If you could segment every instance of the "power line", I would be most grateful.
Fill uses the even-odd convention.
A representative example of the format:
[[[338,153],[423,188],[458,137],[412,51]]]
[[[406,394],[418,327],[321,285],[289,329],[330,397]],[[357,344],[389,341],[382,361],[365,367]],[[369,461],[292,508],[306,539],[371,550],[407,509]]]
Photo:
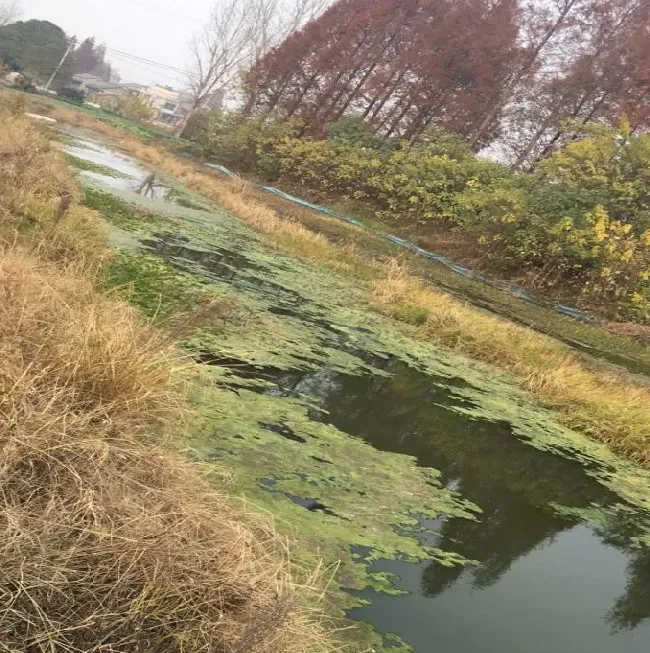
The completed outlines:
[[[167,79],[177,81],[180,75],[177,73],[145,64],[140,63],[127,58],[123,58],[119,55],[111,55],[111,61],[120,64],[127,64],[131,67],[150,74],[151,75],[161,76]]]
[[[197,75],[189,71],[171,66],[122,51],[110,48],[106,48],[107,53],[113,61],[117,61],[118,64],[127,64],[149,74],[153,80],[154,75],[163,77],[166,83],[175,84],[182,84],[183,82],[180,78],[189,79],[196,79]]]
[[[150,66],[168,70],[169,71],[182,74],[186,74],[186,70],[173,66],[159,62],[137,55],[112,48],[107,47],[106,52],[114,56],[118,56],[132,60]]]
[[[128,53],[110,48],[106,48],[107,53],[111,59],[116,60],[120,63],[125,63],[144,71],[145,70],[149,72],[156,71],[157,74],[163,75],[175,81],[179,81],[179,76],[186,78],[197,78],[196,74],[189,71],[171,66]]]

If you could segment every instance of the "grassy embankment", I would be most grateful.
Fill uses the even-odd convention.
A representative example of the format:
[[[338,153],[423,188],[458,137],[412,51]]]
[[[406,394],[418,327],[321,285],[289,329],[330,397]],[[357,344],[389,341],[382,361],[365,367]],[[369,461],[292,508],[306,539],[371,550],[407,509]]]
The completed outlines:
[[[182,430],[183,398],[177,389],[186,368],[169,339],[151,327],[122,301],[95,288],[109,254],[99,217],[77,204],[80,192],[64,159],[36,127],[5,102],[0,108],[0,342],[3,364],[0,379],[0,534],[0,649],[10,651],[97,651],[144,652],[253,651],[273,653],[325,651],[333,649],[308,574],[291,566],[285,540],[279,537],[270,520],[231,502],[226,490],[179,453],[171,434]]]
[[[646,466],[650,466],[650,387],[628,374],[594,365],[561,343],[532,330],[474,308],[410,274],[406,266],[395,261],[383,262],[366,258],[361,249],[352,245],[340,246],[297,222],[283,219],[242,182],[227,182],[162,148],[147,144],[129,134],[74,110],[58,107],[49,114],[64,122],[95,130],[107,136],[126,151],[178,178],[190,188],[219,203],[253,226],[268,234],[270,243],[281,249],[357,278],[368,287],[368,301],[376,310],[413,325],[414,333],[423,339],[432,340],[508,371],[542,404],[556,410],[566,424],[609,446],[613,451]]]
[[[644,342],[644,337],[650,334],[650,328],[635,324],[614,323],[600,320],[595,322],[585,323],[561,314],[552,308],[524,300],[474,279],[465,277],[399,247],[372,231],[362,230],[342,221],[334,220],[323,214],[297,206],[263,190],[248,188],[249,194],[257,200],[272,208],[282,217],[305,225],[312,231],[323,234],[330,240],[336,243],[358,244],[365,256],[380,259],[397,258],[408,266],[411,275],[469,301],[474,305],[562,341],[585,352],[594,352],[601,358],[636,373],[650,374],[650,348]],[[299,194],[300,190],[290,189]]]

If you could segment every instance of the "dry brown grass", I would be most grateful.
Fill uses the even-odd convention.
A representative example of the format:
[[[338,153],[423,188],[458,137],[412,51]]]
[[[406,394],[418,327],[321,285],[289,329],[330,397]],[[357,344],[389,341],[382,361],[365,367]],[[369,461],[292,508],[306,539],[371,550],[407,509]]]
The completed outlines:
[[[168,425],[182,408],[170,386],[173,353],[157,333],[141,323],[128,307],[96,292],[91,284],[18,252],[5,252],[0,267],[0,354],[4,363],[0,375],[0,542],[0,651],[188,651],[295,652],[327,650],[319,618],[305,609],[305,592],[296,588],[281,540],[268,520],[229,505],[226,496],[215,491],[184,458],[162,446],[160,425]]]
[[[285,541],[277,534],[270,519],[233,503],[222,489],[172,447],[167,437],[182,428],[183,400],[174,388],[179,360],[168,339],[147,325],[125,303],[97,291],[87,270],[97,271],[106,252],[92,214],[76,213],[77,190],[55,151],[47,149],[40,131],[19,117],[5,115],[0,127],[0,579],[0,651],[33,653],[76,652],[109,653],[315,653],[332,650],[311,575],[292,566]]]
[[[650,391],[647,385],[634,382],[630,374],[590,370],[566,347],[556,340],[514,323],[480,311],[426,285],[410,275],[406,267],[394,261],[388,266],[384,278],[377,280],[374,286],[371,303],[377,310],[408,322],[410,316],[416,316],[419,337],[441,342],[478,359],[489,362],[514,374],[523,386],[545,405],[557,409],[567,424],[608,445],[613,451],[646,465],[650,465]]]
[[[80,193],[72,173],[61,156],[39,127],[21,115],[13,115],[14,106],[10,103],[9,107],[0,105],[0,223],[0,247],[22,246],[30,249],[41,257],[70,263],[74,261],[77,266],[96,269],[107,253],[103,229],[96,215],[77,204]]]
[[[555,409],[567,424],[606,444],[613,450],[646,466],[650,465],[650,393],[646,385],[639,384],[628,374],[590,369],[568,348],[552,338],[483,312],[430,287],[410,275],[404,266],[394,262],[385,264],[367,261],[357,249],[347,252],[295,221],[284,221],[260,200],[251,197],[250,191],[242,184],[228,184],[161,149],[145,145],[120,130],[68,109],[54,112],[54,117],[98,131],[111,138],[125,150],[181,179],[191,188],[220,203],[260,230],[271,235],[274,243],[282,249],[346,273],[373,280],[370,302],[375,309],[398,319],[416,324],[418,337],[437,341],[510,372],[544,405]]]
[[[650,344],[650,325],[645,325],[634,323],[611,323],[605,325],[606,330],[616,335],[633,339],[646,344]]]

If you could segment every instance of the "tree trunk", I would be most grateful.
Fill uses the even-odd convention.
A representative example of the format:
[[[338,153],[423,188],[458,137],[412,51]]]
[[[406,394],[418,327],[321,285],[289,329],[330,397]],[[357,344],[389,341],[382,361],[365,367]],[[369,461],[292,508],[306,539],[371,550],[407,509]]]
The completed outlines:
[[[435,111],[429,111],[415,130],[411,129],[410,133],[407,133],[406,136],[408,138],[411,145],[415,145],[418,139],[431,124],[435,118]]]
[[[556,109],[554,108],[551,113],[543,120],[541,125],[512,165],[510,170],[519,170],[526,159],[532,151],[550,124],[556,117]]]
[[[364,119],[368,118],[378,102],[380,103],[377,111],[373,113],[371,120],[379,113],[391,95],[397,87],[405,75],[405,70],[400,71],[396,71],[384,85],[384,89],[389,87],[389,91],[380,98],[376,97],[372,100],[362,115]]]
[[[196,98],[193,103],[191,108],[188,112],[183,118],[180,124],[173,130],[173,135],[178,138],[182,138],[184,132],[190,120],[196,113],[201,107],[203,103],[203,99]]]
[[[530,170],[534,169],[536,163],[550,155],[555,144],[558,141],[562,134],[562,129],[557,129],[555,134],[536,159],[530,169]],[[594,116],[604,103],[606,99],[611,93],[611,91],[606,91],[594,105],[585,118],[581,121],[582,125],[586,125]],[[571,117],[575,118],[584,105],[588,97],[584,97],[578,108],[573,113]]]
[[[340,120],[343,116],[351,103],[357,97],[359,92],[378,64],[378,60],[373,64],[363,76],[354,89],[348,96],[340,109],[336,111],[334,121]],[[338,96],[333,106],[341,99]]]
[[[546,33],[540,42],[532,51],[520,69],[506,86],[503,93],[498,97],[493,100],[482,122],[474,136],[470,140],[470,145],[475,149],[494,121],[503,105],[504,98],[508,99],[524,77],[532,68],[541,52],[562,25],[573,7],[578,0],[569,0],[564,9],[556,21]]]
[[[346,90],[345,85],[344,88],[338,92],[334,98],[326,98],[331,101],[329,104],[321,103],[321,105],[316,111],[313,116],[313,121],[316,122],[317,118],[321,116],[321,109],[325,110],[322,120],[324,122],[330,121],[335,122],[337,118],[332,118],[336,105],[345,94]],[[346,84],[353,80],[356,75],[361,71],[362,67],[358,67],[349,75]],[[363,83],[363,81],[357,85],[353,91],[349,95],[351,101],[352,97],[356,94]]]
[[[389,101],[393,94],[398,88],[407,72],[405,69],[395,81],[381,99],[378,106],[373,110],[370,119],[373,123],[378,117],[388,101]],[[376,135],[386,123],[395,113],[395,109],[393,109],[381,121],[373,131]],[[398,106],[402,102],[398,101]]]
[[[402,120],[406,115],[413,105],[411,103],[408,99],[404,108],[396,119],[391,126],[386,134],[386,138],[390,138],[398,127]]]
[[[340,71],[330,83],[322,96],[318,100],[318,105],[315,112],[305,120],[305,126],[313,126],[322,108],[327,106],[328,101],[332,98],[341,80],[349,71],[344,69]],[[354,60],[356,56],[362,49],[368,41],[368,36],[364,34],[364,37],[357,45],[354,51],[350,57],[351,60]],[[361,68],[357,67],[352,73],[352,78]]]
[[[395,104],[388,112],[385,117],[381,120],[374,130],[373,134],[379,134],[386,124],[393,118],[403,105],[404,100],[400,98]]]
[[[386,52],[392,45],[395,41],[397,37],[397,32],[394,32],[391,36],[387,44],[384,45],[380,54],[372,63],[352,92],[348,96],[341,109],[336,112],[335,120],[340,120],[351,103],[357,96],[360,90],[382,60]],[[332,104],[333,109],[342,97],[343,97],[344,91],[337,96],[337,97]],[[364,119],[366,116],[364,113]]]
[[[287,119],[291,118],[299,108],[304,98],[307,93],[313,86],[318,77],[318,74],[313,74],[309,79],[306,86],[301,91],[297,100],[295,100],[293,106],[288,111],[286,115]]]

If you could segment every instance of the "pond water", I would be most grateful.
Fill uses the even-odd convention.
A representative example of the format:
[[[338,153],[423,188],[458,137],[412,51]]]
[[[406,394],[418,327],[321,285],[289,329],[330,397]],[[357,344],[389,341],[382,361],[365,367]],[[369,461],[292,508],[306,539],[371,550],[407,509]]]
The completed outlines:
[[[534,448],[512,436],[507,425],[470,420],[447,409],[447,393],[431,383],[430,378],[397,362],[388,366],[389,378],[365,376],[278,375],[278,389],[288,395],[307,394],[327,409],[327,418],[316,412],[313,418],[326,419],[347,432],[363,438],[379,449],[414,455],[422,465],[440,470],[444,484],[479,505],[483,512],[476,522],[455,518],[427,525],[439,534],[426,536],[430,545],[454,550],[479,563],[477,567],[444,567],[434,562],[410,563],[397,560],[376,562],[373,568],[397,575],[396,587],[409,593],[398,598],[371,591],[360,593],[373,604],[353,611],[351,617],[372,622],[383,633],[396,633],[418,652],[473,653],[637,653],[650,651],[650,553],[628,547],[629,515],[620,515],[601,530],[562,516],[552,507],[556,504],[580,508],[613,505],[618,498],[589,477],[578,463]]]
[[[64,152],[82,159],[92,164],[109,168],[129,179],[142,179],[147,173],[130,158],[119,153],[115,150],[95,141],[91,141],[83,138],[75,134],[74,141],[64,147]]]
[[[440,484],[482,509],[476,520],[441,515],[437,520],[420,519],[418,537],[429,546],[456,553],[475,564],[446,566],[437,561],[379,560],[369,563],[374,571],[392,573],[399,597],[367,589],[356,594],[368,604],[350,611],[351,618],[372,623],[381,634],[395,634],[418,653],[642,653],[650,651],[650,551],[633,543],[647,517],[630,508],[598,479],[609,472],[597,462],[582,464],[568,451],[566,456],[542,450],[513,429],[513,420],[485,419],[471,413],[472,400],[463,395],[467,380],[422,372],[393,356],[378,357],[358,348],[340,324],[334,329],[298,282],[289,288],[267,260],[255,263],[249,252],[215,242],[202,249],[193,246],[184,234],[156,233],[140,240],[140,247],[210,282],[229,284],[239,292],[253,292],[266,302],[264,310],[275,317],[298,321],[317,338],[322,365],[308,370],[249,367],[215,345],[196,359],[230,369],[239,380],[258,378],[266,382],[254,390],[257,395],[288,402],[304,402],[309,423],[331,426],[372,446],[374,451],[412,456],[420,467],[438,469]],[[305,423],[286,424],[257,417],[254,447],[279,447],[282,441],[295,452],[307,447],[318,432]],[[325,496],[324,485],[313,484],[314,494],[283,491],[287,499],[329,524],[351,519],[340,510],[328,508],[337,495]],[[130,161],[93,142],[92,149],[77,148],[74,154],[141,179],[144,173]],[[326,346],[358,358],[371,372],[345,373],[327,359]],[[330,471],[342,466],[347,452],[343,446],[325,456],[305,455]],[[235,461],[238,443],[247,439],[237,431],[227,440],[227,418],[217,443]],[[300,476],[304,470],[297,466],[298,454],[285,457],[286,473]],[[275,492],[276,478],[267,478],[259,486]],[[294,346],[289,338],[282,341],[278,332],[278,349]],[[231,397],[242,391],[234,380]],[[109,190],[118,182],[103,181]],[[311,358],[305,358],[305,365],[315,367]]]

